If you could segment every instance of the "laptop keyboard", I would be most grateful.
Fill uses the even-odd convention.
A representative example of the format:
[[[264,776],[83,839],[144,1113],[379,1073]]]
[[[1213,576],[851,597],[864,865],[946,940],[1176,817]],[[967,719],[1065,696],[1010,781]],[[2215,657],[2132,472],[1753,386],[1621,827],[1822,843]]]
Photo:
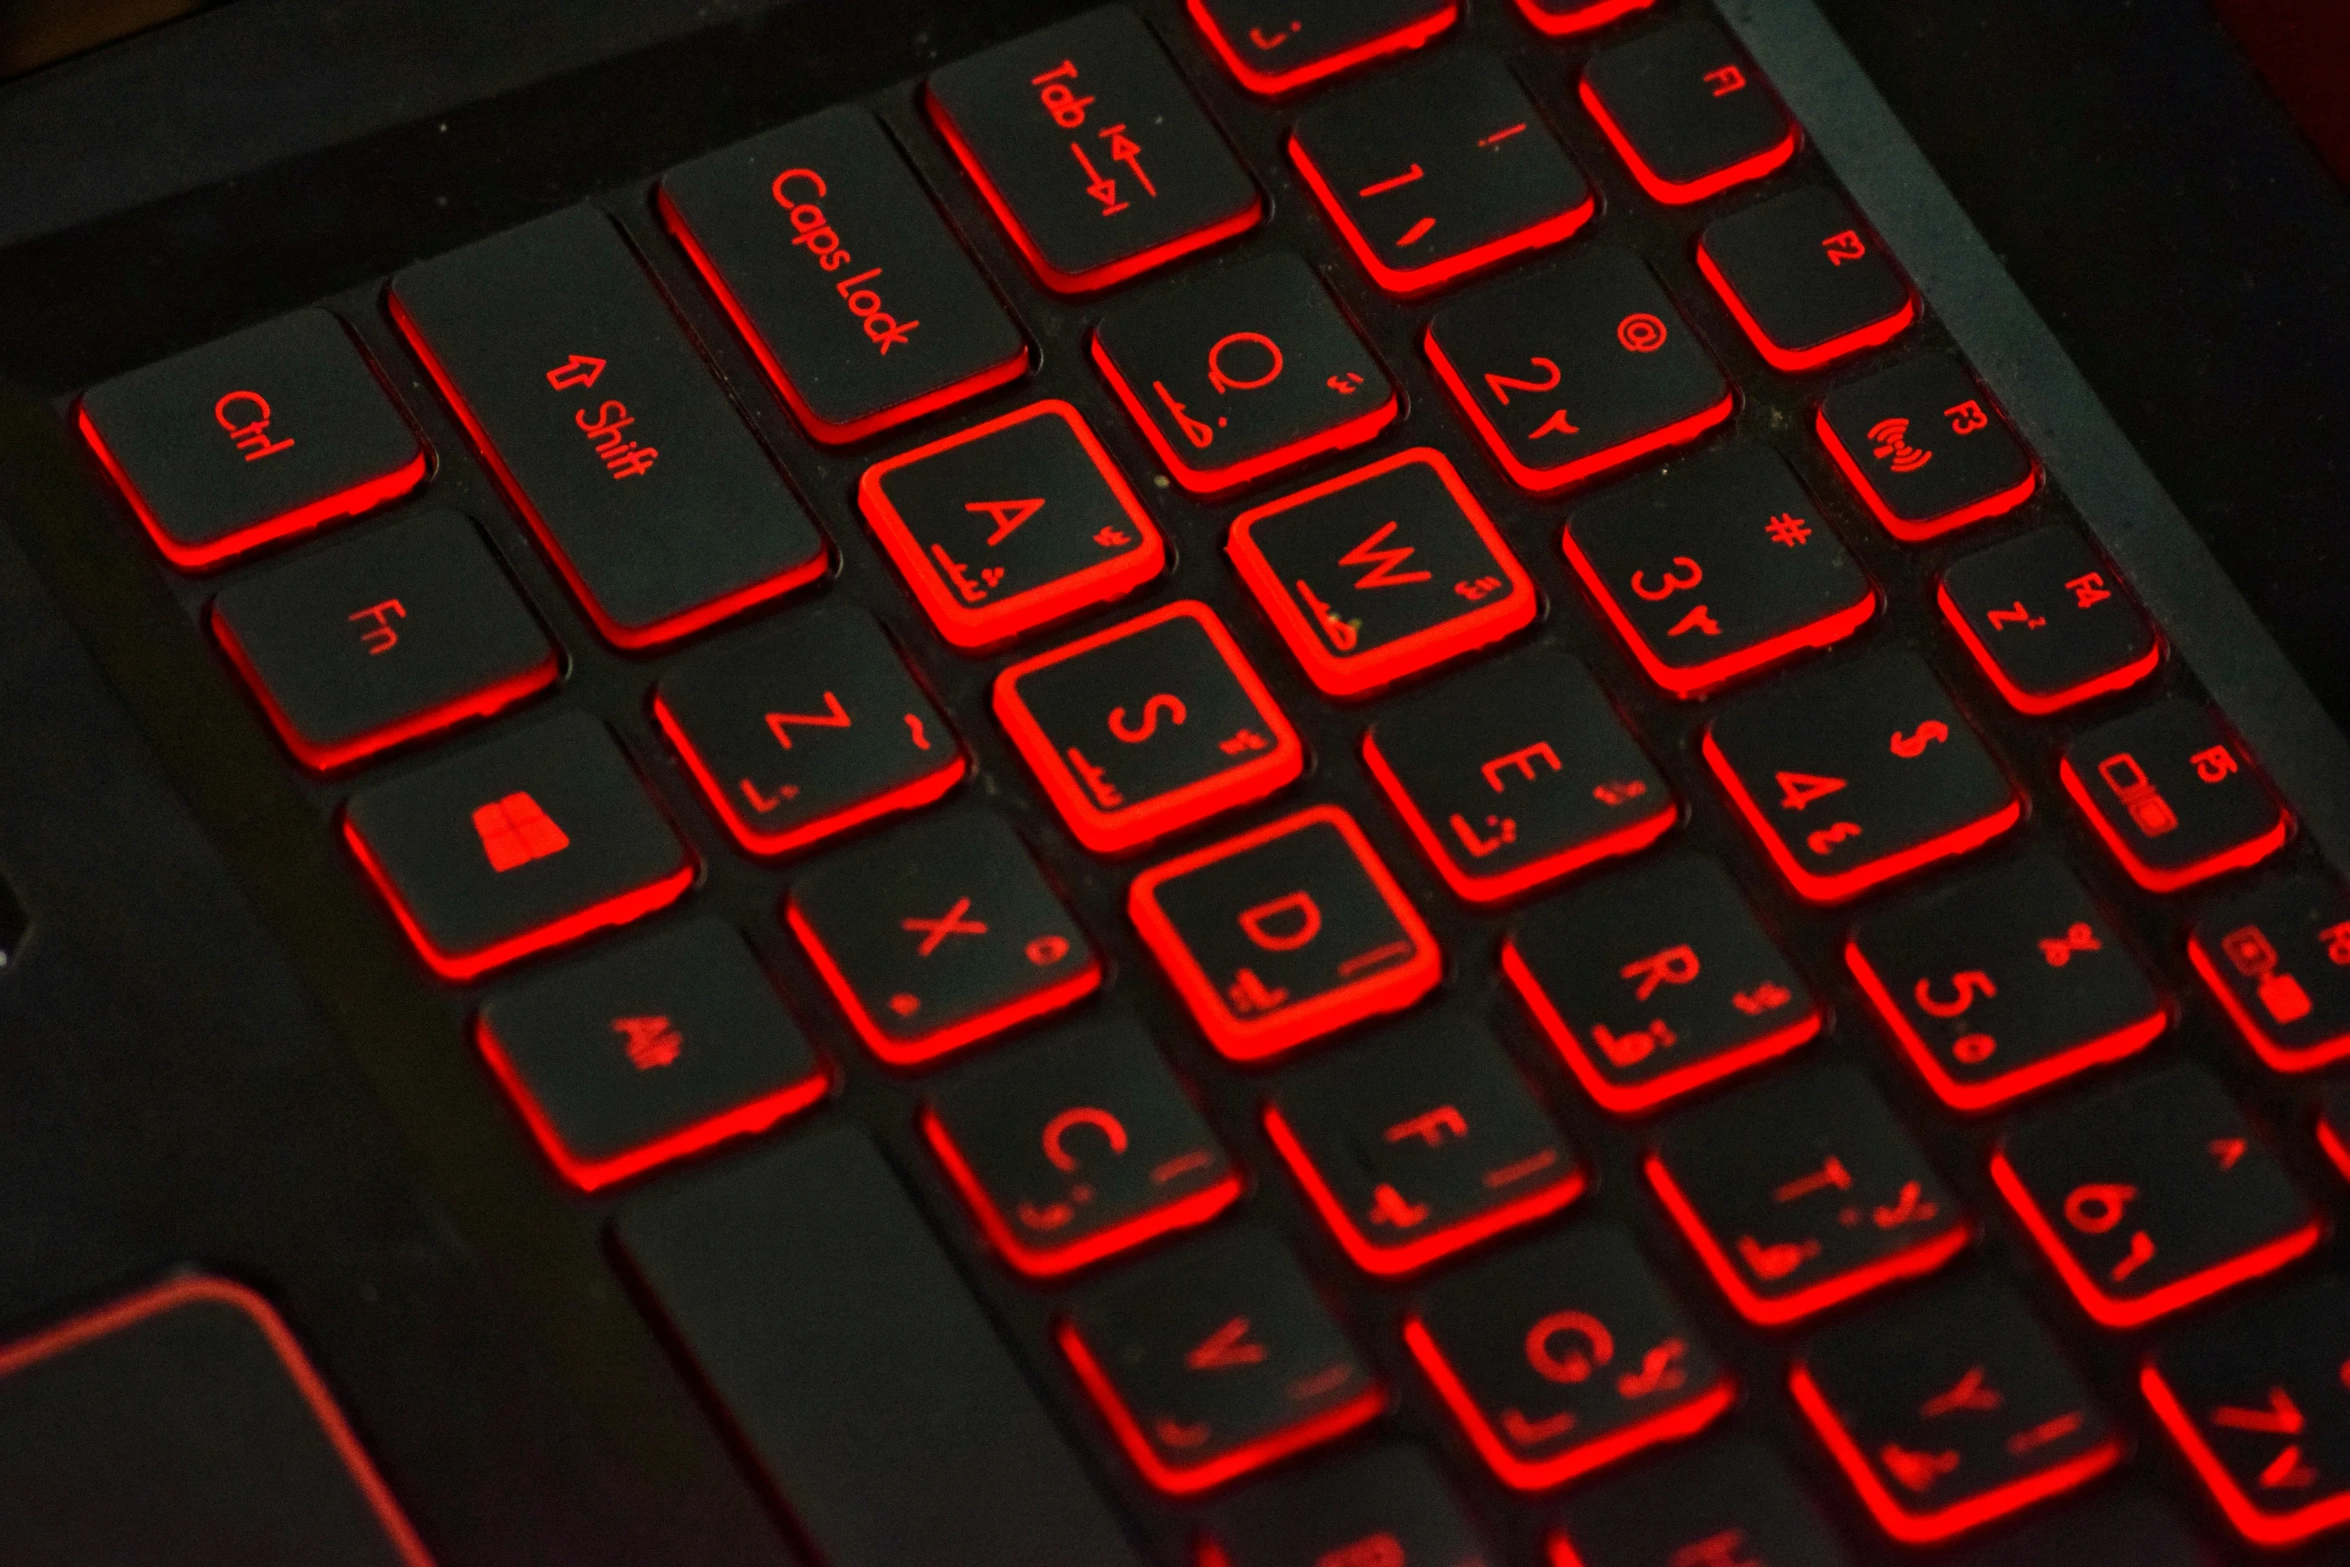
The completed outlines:
[[[554,1180],[606,1193],[626,1268],[803,1536],[830,1567],[1183,1561],[1201,1567],[1729,1567],[1853,1561],[1986,1530],[2000,1561],[2054,1560],[2091,1481],[2144,1561],[2190,1546],[2115,1468],[2171,1485],[2257,1544],[2292,1544],[2348,1521],[2335,1286],[2309,1272],[2350,1111],[2294,1084],[2350,1050],[2350,896],[2293,836],[2291,818],[1761,76],[1698,0],[1195,0],[1103,9],[798,122],[87,391],[79,427],[375,895],[449,999]]]

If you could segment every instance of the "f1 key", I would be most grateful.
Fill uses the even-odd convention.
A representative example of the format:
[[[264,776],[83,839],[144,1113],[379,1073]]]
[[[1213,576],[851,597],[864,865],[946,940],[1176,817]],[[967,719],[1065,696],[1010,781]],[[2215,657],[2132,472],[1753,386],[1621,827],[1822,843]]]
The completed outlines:
[[[1422,1449],[1397,1445],[1320,1463],[1299,1475],[1260,1484],[1216,1508],[1207,1519],[1196,1567],[1417,1567],[1488,1567],[1499,1559],[1489,1555],[1440,1470]]]
[[[1798,132],[1754,69],[1718,25],[1696,14],[1595,55],[1585,69],[1578,88],[1582,101],[1641,186],[1653,199],[1673,205],[1697,202],[1743,182],[1761,178],[1789,161],[1798,143]]]
[[[2350,1055],[2350,895],[2328,871],[2302,869],[2204,911],[2189,936],[2189,959],[2249,1046],[2271,1070],[2294,1073],[2312,1071]]]
[[[2222,731],[2210,710],[2186,698],[2170,697],[2078,735],[2060,756],[2059,780],[2130,877],[2152,892],[2170,892],[2261,861],[2283,846],[2290,832],[2290,819],[2250,766],[2241,745]]]
[[[1937,596],[1944,615],[1990,681],[2011,706],[2029,715],[2046,715],[2137,683],[2156,669],[2162,653],[2154,631],[2115,574],[2073,529],[2050,523],[1959,560],[1944,573]]]
[[[1817,430],[1832,459],[1889,534],[1905,543],[1917,543],[2016,508],[2033,494],[2038,479],[2032,458],[1966,370],[1948,354],[1928,352],[1838,388],[1821,401]]]
[[[1266,96],[1282,95],[1393,54],[1420,48],[1455,24],[1460,14],[1459,0],[1189,0],[1188,11],[1210,44],[1237,80],[1251,91]]]
[[[1560,1509],[1550,1540],[1549,1567],[1850,1567],[1851,1559],[1812,1501],[1774,1453],[1749,1437],[1728,1437],[1712,1441],[1616,1481],[1574,1491]]]

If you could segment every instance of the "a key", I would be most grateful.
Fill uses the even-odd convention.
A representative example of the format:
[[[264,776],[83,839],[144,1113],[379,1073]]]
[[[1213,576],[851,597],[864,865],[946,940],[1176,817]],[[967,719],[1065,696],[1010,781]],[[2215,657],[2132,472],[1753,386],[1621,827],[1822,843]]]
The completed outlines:
[[[1839,901],[1937,860],[1965,853],[2011,829],[2022,817],[2022,804],[2004,772],[1923,661],[1907,650],[1879,649],[1859,659],[1785,679],[1725,707],[1704,734],[1701,752],[1736,807],[1795,891],[1815,903]]]
[[[1916,319],[1916,306],[1908,286],[1881,243],[1839,195],[1816,187],[1790,192],[1714,221],[1701,234],[1696,263],[1765,361],[1782,372],[1803,373],[1894,339]]]
[[[2316,1246],[2323,1227],[2308,1203],[2217,1081],[2199,1067],[2180,1064],[2018,1122],[2002,1140],[1990,1164],[1995,1182],[2083,1309],[2104,1327],[2130,1329],[2284,1266]]]
[[[2169,1015],[2135,956],[2071,871],[2053,855],[2035,852],[1861,919],[1846,946],[1846,962],[1883,1024],[1940,1099],[1960,1111],[1980,1111],[2137,1052],[2162,1034]]]
[[[1297,778],[1304,768],[1304,749],[1294,730],[1213,609],[1195,600],[1179,600],[1112,628],[1012,665],[997,676],[993,702],[998,717],[1078,841],[1098,853],[1125,852],[1269,795]]]
[[[829,445],[857,441],[1013,381],[1027,370],[1031,355],[1020,330],[945,222],[879,121],[866,109],[844,104],[694,160],[663,175],[656,190],[657,209],[805,431]]]
[[[1425,1288],[1402,1328],[1405,1343],[1479,1453],[1504,1483],[1523,1492],[1548,1489],[1660,1443],[1689,1438],[1707,1427],[1735,1403],[1736,1387],[1621,1226],[1593,1223],[1538,1239]]]
[[[84,394],[75,413],[82,434],[159,550],[182,571],[206,571],[254,549],[384,505],[423,483],[430,459],[340,320],[313,308],[268,322],[100,384]]]
[[[342,769],[397,746],[494,714],[554,684],[560,674],[557,650],[471,522],[452,512],[436,511],[387,524],[269,569],[225,589],[212,603],[212,627],[224,651],[248,682],[288,750],[315,772]]]
[[[930,116],[1039,280],[1056,292],[1075,293],[1101,289],[1251,229],[1263,214],[1257,189],[1149,30],[1124,6],[1104,7],[965,59],[930,75],[924,96]]]
[[[1170,474],[1193,494],[1222,494],[1288,467],[1369,441],[1394,420],[1400,408],[1395,388],[1310,266],[1289,251],[1258,251],[1189,272],[1110,310],[1091,338],[1093,359]]]
[[[1282,95],[1389,56],[1422,47],[1455,25],[1460,13],[1459,0],[1189,0],[1188,12],[1227,69],[1248,90],[1266,96]]]
[[[2048,524],[1961,559],[1944,572],[1936,596],[1947,620],[1991,683],[2015,710],[2041,717],[2138,683],[2157,669],[2162,653],[2156,634],[2118,576],[2074,529]]]
[[[1957,360],[1944,353],[1925,353],[1834,389],[1820,403],[1816,428],[1830,456],[1888,534],[1915,544],[2017,508],[2032,495],[2038,481],[2033,459],[2011,431],[2003,415]]]
[[[1531,624],[1538,604],[1534,585],[1449,460],[1430,447],[1410,449],[1243,513],[1232,525],[1225,552],[1316,686],[1332,696],[1359,696],[1479,648]]]
[[[1618,1480],[1574,1491],[1558,1511],[1550,1542],[1549,1567],[1851,1567],[1852,1558],[1779,1458],[1760,1443],[1744,1436],[1718,1439]]]
[[[1789,1376],[1795,1400],[1878,1524],[1892,1538],[1909,1545],[1940,1543],[2076,1488],[2119,1463],[2125,1441],[2047,1331],[2004,1281],[1981,1274],[1821,1332],[1803,1348]]]
[[[569,208],[395,274],[389,292],[390,311],[514,505],[536,534],[599,632],[618,646],[636,650],[678,638],[817,579],[828,568],[828,547],[610,220],[592,207]]]
[[[2057,1512],[2024,1522],[2019,1528],[1998,1531],[1975,1547],[1946,1558],[1951,1567],[2077,1567],[2080,1562],[2095,1560],[2126,1562],[2133,1567],[2219,1567],[2219,1563],[2162,1502],[2145,1493],[2100,1486],[2089,1499],[2069,1503]]]
[[[1577,1155],[1507,1055],[1481,1025],[1464,1017],[1431,1016],[1400,1025],[1375,1039],[1293,1070],[1275,1083],[1263,1115],[1268,1137],[1351,1260],[1374,1277],[1397,1278],[1516,1226],[1533,1222],[1574,1202],[1587,1184]]]
[[[880,1060],[909,1068],[1068,1006],[1101,986],[1103,969],[1097,954],[1008,822],[992,812],[960,808],[830,855],[803,872],[791,887],[785,918],[857,1033]]]
[[[1586,66],[1578,86],[1582,101],[1644,191],[1654,200],[1671,204],[1691,204],[1775,171],[1792,157],[1800,135],[1757,72],[1716,23],[1692,13],[1679,21],[1597,53]]]
[[[736,841],[753,854],[782,854],[943,798],[968,770],[956,737],[868,612],[850,605],[828,605],[794,613],[741,638],[697,651],[673,665],[655,688],[652,713]]]
[[[1561,539],[1569,562],[1650,679],[1677,696],[1692,697],[1794,655],[1841,641],[1867,623],[1876,611],[1875,591],[1815,502],[1779,455],[1764,447],[1741,443],[1687,459],[1659,474],[1611,490],[1574,510]]]
[[[1504,940],[1500,967],[1592,1099],[1618,1115],[1637,1114],[1789,1052],[1818,1035],[1823,1019],[1811,989],[1770,939],[1728,875],[1711,859],[1683,853],[1534,906]]]
[[[1059,1344],[1121,1446],[1151,1485],[1172,1495],[1194,1495],[1368,1423],[1382,1412],[1386,1394],[1281,1240],[1270,1230],[1245,1226],[1202,1239],[1099,1283],[1075,1300],[1058,1329]]]
[[[1451,51],[1404,74],[1385,74],[1309,111],[1295,124],[1289,145],[1291,159],[1360,263],[1381,288],[1398,295],[1419,294],[1515,256],[1564,241],[1596,212],[1596,197],[1509,68],[1494,54],[1463,49]]]
[[[1436,1464],[1418,1447],[1388,1446],[1322,1464],[1294,1477],[1268,1481],[1219,1505],[1207,1516],[1196,1567],[1398,1567],[1425,1562],[1435,1567],[1490,1567],[1499,1560],[1489,1555]]]
[[[1427,329],[1424,345],[1434,367],[1505,473],[1525,490],[1546,494],[1698,437],[1730,417],[1736,397],[1717,365],[1643,262],[1627,251],[1593,249],[1477,290],[1440,308]]]
[[[2285,844],[2292,826],[2284,810],[2252,768],[2242,745],[2222,730],[2211,710],[2185,697],[2168,697],[2078,734],[2060,755],[2059,780],[2114,856],[2139,885],[2153,892],[2171,892],[2260,862]]]
[[[1143,1030],[1122,1016],[1069,1025],[1044,1038],[973,1063],[934,1088],[923,1113],[922,1130],[994,1249],[1011,1266],[1032,1277],[1057,1277],[1181,1229],[1207,1223],[1241,1197],[1242,1178]]]
[[[517,959],[644,916],[681,898],[696,876],[695,864],[607,729],[591,716],[575,712],[554,716],[356,792],[344,807],[344,834],[348,845],[427,964],[443,978],[464,982]]]
[[[476,1042],[549,1159],[574,1187],[595,1190],[729,1139],[763,1131],[825,1097],[828,1075],[741,935],[719,920],[704,918],[663,930],[498,992],[476,1019]]]
[[[1364,763],[1453,892],[1472,903],[1494,903],[1609,858],[1637,853],[1673,828],[1679,810],[1669,784],[1618,717],[1590,672],[1571,655],[1547,643],[1467,672],[1383,709],[1363,738]]]
[[[1047,399],[884,460],[868,469],[859,485],[860,509],[928,617],[950,644],[969,652],[997,646],[1097,605],[1118,599],[1158,576],[1167,563],[1164,541],[1143,505],[1081,414],[1064,400]]]
[[[2303,868],[2203,911],[2187,944],[2190,961],[2250,1048],[2273,1071],[2310,1072],[2350,1055],[2350,897],[2329,873]]]
[[[1648,1180],[1714,1279],[1742,1316],[1766,1326],[1784,1325],[1892,1282],[1933,1272],[1966,1246],[1969,1229],[1956,1201],[1866,1078],[1850,1066],[1837,1066],[1771,1082],[1689,1112],[1660,1132],[1645,1163]]]
[[[1320,804],[1158,866],[1134,878],[1128,910],[1142,938],[1214,1047],[1232,1061],[1258,1061],[1361,1020],[1404,1009],[1429,992],[1441,978],[1442,958],[1434,939],[1352,817],[1337,806]]]

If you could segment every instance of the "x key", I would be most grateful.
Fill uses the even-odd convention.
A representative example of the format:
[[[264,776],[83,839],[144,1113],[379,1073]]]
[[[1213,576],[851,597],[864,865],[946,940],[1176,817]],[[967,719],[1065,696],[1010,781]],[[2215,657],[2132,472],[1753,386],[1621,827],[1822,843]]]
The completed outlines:
[[[938,919],[907,918],[901,921],[902,928],[910,932],[923,932],[923,939],[918,948],[918,957],[929,958],[950,935],[986,935],[990,929],[984,922],[963,919],[971,907],[972,899],[967,896],[958,899],[946,914]]]

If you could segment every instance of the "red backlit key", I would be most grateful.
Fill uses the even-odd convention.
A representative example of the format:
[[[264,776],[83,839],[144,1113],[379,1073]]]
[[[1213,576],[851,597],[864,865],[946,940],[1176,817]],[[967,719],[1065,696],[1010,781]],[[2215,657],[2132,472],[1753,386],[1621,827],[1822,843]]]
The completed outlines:
[[[1129,1270],[1081,1295],[1057,1331],[1060,1344],[1124,1450],[1151,1484],[1173,1495],[1193,1495],[1367,1423],[1380,1415],[1386,1397],[1343,1330],[1329,1315],[1284,1243],[1271,1230],[1243,1228],[1223,1232]]]
[[[653,714],[735,840],[752,853],[781,854],[941,798],[963,778],[967,767],[953,732],[905,668],[885,634],[864,609],[837,604],[799,612],[717,647],[700,649],[671,667],[654,691]]]
[[[1793,1050],[1819,1033],[1822,1015],[1809,987],[1765,933],[1748,904],[1716,861],[1685,853],[1533,907],[1504,942],[1500,966],[1587,1093],[1617,1115],[1640,1112]]]
[[[877,1056],[893,1066],[911,1067],[1071,1004],[1099,987],[1103,974],[1096,954],[1011,827],[999,815],[977,810],[962,810],[906,827],[825,858],[798,877],[791,890],[785,917],[852,1025]]]
[[[948,66],[929,77],[926,93],[929,114],[1040,281],[1065,294],[1100,289],[1250,229],[1263,213],[1258,191],[1148,29],[1123,6],[1107,6]]]
[[[1827,646],[1852,634],[1875,614],[1876,596],[1869,581],[1784,460],[1765,447],[1741,444],[1696,456],[1576,508],[1562,538],[1568,561],[1650,678],[1678,696],[1692,696],[1805,650]]]
[[[1794,1398],[1882,1530],[1911,1546],[1942,1542],[2079,1486],[2121,1461],[2125,1443],[2049,1334],[2005,1283],[1980,1275],[1822,1332],[1807,1344],[1789,1375]]]
[[[1493,1561],[1437,1466],[1417,1447],[1389,1446],[1319,1465],[1298,1476],[1264,1483],[1224,1503],[1208,1515],[1196,1567],[1400,1567],[1425,1561],[1438,1567],[1486,1567]]]
[[[1811,188],[1784,194],[1713,222],[1702,234],[1696,256],[1698,265],[1766,362],[1784,373],[1807,372],[1900,335],[1917,316],[1908,286],[1876,238],[1866,232],[1850,206],[1829,189]]]
[[[1732,1407],[1736,1388],[1620,1226],[1595,1224],[1548,1235],[1425,1289],[1403,1328],[1405,1342],[1477,1450],[1504,1483],[1523,1492],[1549,1488],[1659,1443],[1691,1437]]]
[[[1760,178],[1785,164],[1796,149],[1799,134],[1752,66],[1718,25],[1700,16],[1693,15],[1597,54],[1586,66],[1578,89],[1583,102],[1647,195],[1660,202],[1682,204],[1703,200],[1736,184]]]
[[[1173,478],[1193,493],[1221,494],[1317,456],[1368,442],[1397,417],[1398,401],[1393,386],[1310,266],[1292,253],[1264,250],[1191,272],[1114,309],[1096,328],[1091,344],[1094,360]]]
[[[1588,670],[1574,657],[1546,643],[1454,678],[1385,709],[1363,738],[1365,765],[1454,893],[1476,904],[1499,901],[1604,859],[1639,851],[1675,825],[1679,811],[1669,785],[1622,723]]]
[[[731,1138],[763,1131],[823,1098],[828,1075],[756,959],[734,929],[715,919],[696,919],[527,981],[491,997],[476,1020],[476,1042],[551,1162],[574,1186],[590,1191]]]
[[[2216,1080],[2197,1066],[2175,1065],[2098,1095],[2023,1120],[2003,1139],[1991,1162],[1994,1180],[2088,1315],[2108,1328],[2132,1328],[2289,1263],[2317,1245],[2321,1222]]]
[[[1424,292],[1514,255],[1557,243],[1577,231],[1597,209],[1590,187],[1507,66],[1491,53],[1456,49],[1405,74],[1387,74],[1307,112],[1295,125],[1289,151],[1301,174],[1366,271],[1384,289],[1397,295]]]
[[[1459,0],[1189,0],[1189,13],[1226,67],[1250,91],[1269,96],[1290,92],[1383,57],[1421,47],[1458,21]]]
[[[1662,1131],[1645,1163],[1650,1183],[1732,1304],[1750,1321],[1773,1326],[1791,1322],[1896,1280],[1932,1272],[1965,1247],[1969,1228],[1953,1197],[1872,1086],[1854,1067],[1838,1066],[1756,1087],[1690,1112]]]
[[[1214,611],[1197,601],[1183,600],[1009,667],[996,678],[995,713],[1080,843],[1102,854],[1131,849],[1266,796],[1300,776],[1305,755],[1298,737]]]
[[[1944,353],[1928,352],[1835,389],[1820,403],[1816,428],[1832,459],[1889,534],[1903,542],[1917,543],[2016,508],[2032,494],[2038,481],[2033,461],[1996,408],[1958,361]]]
[[[2152,627],[2114,573],[2076,531],[2051,523],[1961,559],[1945,571],[1937,593],[1942,612],[1992,684],[2017,711],[2043,716],[2134,684],[2151,674],[2160,662],[2161,648]]]
[[[1557,1513],[1558,1522],[1550,1538],[1549,1567],[1851,1567],[1851,1559],[1819,1512],[1773,1452],[1751,1439],[1736,1437],[1717,1440],[1614,1482],[1573,1492]]]
[[[1701,746],[1706,760],[1777,866],[1801,895],[1815,902],[1838,901],[1936,860],[1967,852],[2015,826],[2023,808],[2005,774],[1927,667],[1913,652],[1881,649],[1857,660],[1795,676],[1729,705],[1707,730]]]
[[[2086,1499],[2071,1501],[2049,1516],[2028,1519],[2018,1529],[1997,1531],[1974,1547],[1940,1559],[1955,1567],[2075,1567],[2086,1561],[2127,1562],[2132,1567],[2217,1567],[2217,1562],[2195,1535],[2186,1530],[2164,1504],[2143,1492],[2101,1485]]]
[[[1940,1099],[1959,1110],[1980,1111],[2142,1049],[2167,1027],[2168,1013],[2136,959],[2071,871],[2054,856],[2035,852],[1861,920],[1846,947],[1847,963],[1884,1025]]]
[[[1554,491],[1698,436],[1729,418],[1736,398],[1710,354],[1677,312],[1645,264],[1628,252],[1598,248],[1479,290],[1440,309],[1426,331],[1425,348],[1435,368],[1506,473],[1522,488],[1539,493]]]
[[[965,1067],[933,1092],[923,1115],[923,1131],[1000,1257],[1032,1278],[1059,1276],[1174,1231],[1208,1222],[1240,1197],[1241,1177],[1142,1029],[1122,1017],[1077,1024]]]
[[[468,980],[516,959],[643,916],[680,898],[695,878],[695,864],[604,725],[583,713],[564,713],[363,789],[350,797],[343,816],[346,841],[427,963],[447,980]]]
[[[2318,1145],[2346,1181],[2350,1179],[2350,1085],[2337,1083],[2329,1085],[2321,1092],[2315,1134]]]
[[[1234,1061],[1260,1060],[1356,1022],[1407,1007],[1435,987],[1443,964],[1433,938],[1353,819],[1341,808],[1321,804],[1153,868],[1134,879],[1129,896],[1129,916],[1216,1049]]]
[[[609,218],[580,205],[401,271],[391,282],[390,311],[514,505],[530,525],[603,637],[624,648],[643,648],[688,634],[818,578],[828,566],[827,546]]]
[[[1587,1184],[1576,1154],[1504,1051],[1480,1025],[1466,1019],[1427,1018],[1402,1025],[1376,1039],[1295,1070],[1278,1081],[1265,1110],[1266,1133],[1352,1261],[1376,1277],[1398,1277],[1508,1229],[1557,1211],[1573,1201]]]
[[[1646,9],[1655,0],[1517,0],[1518,8],[1525,20],[1541,32],[1554,36],[1566,36],[1595,29]]]
[[[865,518],[941,635],[959,649],[974,650],[995,646],[1096,605],[1115,600],[1156,577],[1167,561],[1163,539],[1134,492],[1077,410],[1061,400],[1045,400],[884,460],[868,469],[859,484],[859,502]]]
[[[247,680],[290,751],[314,771],[338,769],[406,742],[500,711],[557,681],[558,652],[481,537],[464,517],[436,510],[331,545],[231,586],[214,600],[211,623],[224,651]]]
[[[2289,818],[2254,771],[2239,743],[2226,734],[2208,709],[2186,698],[2170,697],[2081,733],[2062,753],[2058,773],[2065,788],[2130,876],[2149,891],[2168,892],[2262,861],[2284,845],[2290,830]]]
[[[695,160],[663,175],[655,194],[662,221],[679,241],[804,429],[821,442],[856,441],[1016,379],[1027,368],[1030,354],[1019,329],[940,216],[880,122],[866,109],[842,105]]]
[[[2274,1071],[2308,1072],[2350,1056],[2350,896],[2328,873],[2305,868],[2203,911],[2189,939],[2190,960],[2254,1053]]]
[[[108,381],[84,394],[77,413],[82,433],[161,552],[182,571],[209,569],[247,551],[383,505],[424,482],[427,454],[342,324],[322,309],[300,311]]]
[[[1233,524],[1226,553],[1317,687],[1334,696],[1360,695],[1497,640],[1531,623],[1538,604],[1533,584],[1448,459],[1431,448],[1413,448],[1244,513]]]

